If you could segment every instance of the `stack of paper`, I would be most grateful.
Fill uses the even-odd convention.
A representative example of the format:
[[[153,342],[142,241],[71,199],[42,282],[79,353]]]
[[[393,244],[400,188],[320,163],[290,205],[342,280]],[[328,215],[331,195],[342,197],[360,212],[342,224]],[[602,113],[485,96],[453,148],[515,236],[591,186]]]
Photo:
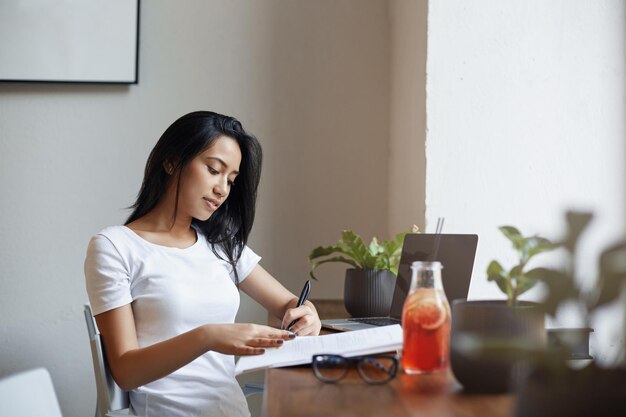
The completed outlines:
[[[392,325],[362,330],[319,336],[303,336],[287,341],[279,348],[266,349],[265,354],[252,356],[244,356],[240,358],[236,365],[235,371],[237,375],[242,373],[270,367],[283,367],[310,363],[314,354],[339,354],[347,357],[394,351],[402,348],[403,333],[400,325]]]

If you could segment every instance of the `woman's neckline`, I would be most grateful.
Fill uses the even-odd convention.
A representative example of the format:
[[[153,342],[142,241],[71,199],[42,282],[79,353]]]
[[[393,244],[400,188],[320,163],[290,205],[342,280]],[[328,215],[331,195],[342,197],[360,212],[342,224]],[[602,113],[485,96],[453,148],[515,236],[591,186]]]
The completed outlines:
[[[140,235],[135,231],[126,225],[122,225],[123,229],[125,230],[137,240],[145,244],[161,249],[173,251],[188,251],[193,249],[200,244],[200,234],[196,227],[192,223],[191,228],[195,233],[196,235],[195,243],[185,247],[169,246],[155,243],[145,238]]]

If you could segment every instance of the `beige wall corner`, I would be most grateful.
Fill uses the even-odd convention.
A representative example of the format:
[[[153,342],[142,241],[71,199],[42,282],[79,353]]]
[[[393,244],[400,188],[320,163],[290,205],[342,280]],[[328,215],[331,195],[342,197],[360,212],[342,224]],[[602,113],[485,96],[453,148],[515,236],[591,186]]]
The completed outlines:
[[[389,188],[389,235],[407,230],[412,224],[417,224],[421,231],[425,231],[425,203],[426,169],[425,147],[426,133],[426,70],[428,15],[428,0],[390,0],[391,60],[390,135]]]

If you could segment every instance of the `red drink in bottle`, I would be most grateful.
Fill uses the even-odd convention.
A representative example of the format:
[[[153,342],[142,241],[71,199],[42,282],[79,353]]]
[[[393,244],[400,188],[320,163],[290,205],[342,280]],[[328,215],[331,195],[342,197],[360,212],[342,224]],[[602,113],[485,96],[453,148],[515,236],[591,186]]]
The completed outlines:
[[[450,315],[450,308],[441,283],[441,264],[437,262],[414,262],[412,266],[413,272],[411,287],[403,308],[402,322],[404,337],[403,342],[402,365],[403,370],[408,374],[435,372],[447,369],[449,361]]]

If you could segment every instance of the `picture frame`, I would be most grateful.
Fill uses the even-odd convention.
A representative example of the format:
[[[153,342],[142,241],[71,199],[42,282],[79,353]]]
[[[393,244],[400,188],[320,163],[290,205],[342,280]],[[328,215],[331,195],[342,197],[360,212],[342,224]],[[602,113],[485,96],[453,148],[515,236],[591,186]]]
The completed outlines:
[[[140,0],[7,0],[0,2],[0,82],[88,83],[107,84],[138,84],[139,15]]]

